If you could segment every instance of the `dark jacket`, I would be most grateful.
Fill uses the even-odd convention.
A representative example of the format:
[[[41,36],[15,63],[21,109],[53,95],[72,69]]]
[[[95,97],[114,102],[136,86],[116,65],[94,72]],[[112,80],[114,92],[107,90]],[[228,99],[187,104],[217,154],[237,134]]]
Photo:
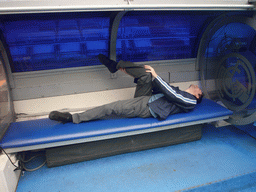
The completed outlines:
[[[169,115],[182,112],[187,112],[191,110],[196,106],[197,102],[195,96],[191,95],[191,94],[184,91],[182,91],[177,87],[172,86],[165,82],[161,77],[157,76],[153,81],[153,94],[157,94],[160,93],[164,94],[164,96],[148,104],[150,108],[153,112],[157,114],[157,118],[161,119],[162,120],[166,119]]]

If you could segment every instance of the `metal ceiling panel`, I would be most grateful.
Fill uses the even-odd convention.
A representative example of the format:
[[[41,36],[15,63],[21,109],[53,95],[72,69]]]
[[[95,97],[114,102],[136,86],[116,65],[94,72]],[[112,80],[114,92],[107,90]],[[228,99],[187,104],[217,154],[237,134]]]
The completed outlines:
[[[68,0],[54,0],[56,1],[48,0],[0,0],[0,14],[27,13],[55,12],[67,12],[90,11],[119,11],[142,10],[240,10],[253,9],[254,5],[247,0],[193,0],[195,1],[187,0],[178,0],[180,1],[172,0],[107,0],[109,1],[101,0],[73,0],[72,3]]]

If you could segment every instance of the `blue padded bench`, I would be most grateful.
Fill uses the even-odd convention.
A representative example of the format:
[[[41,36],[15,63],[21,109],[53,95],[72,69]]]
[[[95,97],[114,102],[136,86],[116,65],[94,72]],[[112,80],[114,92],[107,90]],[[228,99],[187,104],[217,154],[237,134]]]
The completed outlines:
[[[47,119],[42,119],[12,123],[0,143],[0,146],[6,150],[6,152],[11,153],[56,147],[95,141],[117,138],[128,136],[155,132],[177,128],[207,123],[230,118],[229,117],[233,112],[214,102],[207,99],[203,99],[202,103],[196,106],[194,110],[188,113],[182,113],[169,116],[166,120],[162,121],[152,118],[148,118],[144,119],[140,118],[122,119],[113,119],[101,120],[77,124],[69,123],[64,124]]]

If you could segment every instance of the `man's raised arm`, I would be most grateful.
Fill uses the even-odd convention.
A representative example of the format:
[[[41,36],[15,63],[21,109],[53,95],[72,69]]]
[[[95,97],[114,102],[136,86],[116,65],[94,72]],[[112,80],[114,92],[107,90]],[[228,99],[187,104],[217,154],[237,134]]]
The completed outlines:
[[[146,72],[148,72],[152,74],[154,84],[158,89],[161,92],[161,94],[162,92],[169,102],[172,102],[185,109],[193,109],[197,103],[196,97],[191,94],[181,90],[177,87],[172,86],[170,85],[166,82],[159,76],[157,74],[154,69],[150,66],[149,65],[145,65]]]

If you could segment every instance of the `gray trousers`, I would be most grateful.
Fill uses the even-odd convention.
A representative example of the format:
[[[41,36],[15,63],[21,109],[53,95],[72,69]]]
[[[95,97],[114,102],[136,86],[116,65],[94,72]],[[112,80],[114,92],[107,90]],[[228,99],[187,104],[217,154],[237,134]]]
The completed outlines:
[[[148,102],[152,94],[152,78],[151,74],[146,72],[143,66],[135,65],[134,63],[125,61],[120,61],[117,65],[117,69],[121,68],[125,68],[127,73],[134,77],[137,83],[134,98],[126,100],[122,100],[114,102],[108,104],[93,108],[81,113],[77,113],[72,115],[73,123],[77,123],[95,120],[103,119],[115,116],[123,118],[141,117],[144,118],[150,117],[152,116],[149,110]]]

